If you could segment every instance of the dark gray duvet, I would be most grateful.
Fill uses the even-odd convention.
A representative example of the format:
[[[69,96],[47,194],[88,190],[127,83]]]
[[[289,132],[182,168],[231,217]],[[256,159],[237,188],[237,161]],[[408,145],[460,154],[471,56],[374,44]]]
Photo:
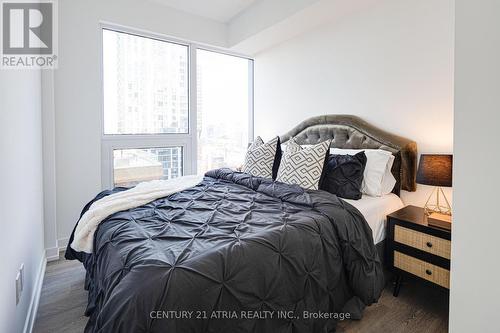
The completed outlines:
[[[95,234],[93,255],[77,253],[68,246],[65,258],[82,260],[87,271],[86,288],[90,291],[86,315],[90,316],[85,332],[328,332],[333,330],[346,302],[356,295],[366,306],[377,301],[383,287],[383,271],[372,238],[371,230],[361,214],[353,207],[328,192],[304,190],[298,187],[223,169],[210,171],[199,185],[143,206],[114,214],[101,223]],[[100,193],[94,201],[112,192]]]

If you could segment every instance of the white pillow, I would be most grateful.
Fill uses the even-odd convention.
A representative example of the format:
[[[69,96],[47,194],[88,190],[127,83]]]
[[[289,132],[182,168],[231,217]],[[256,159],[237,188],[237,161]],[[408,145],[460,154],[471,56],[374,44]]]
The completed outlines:
[[[382,190],[381,195],[386,195],[392,192],[397,181],[391,171],[395,159],[394,155],[391,154],[391,156],[386,169],[385,173],[383,177],[382,186]]]
[[[363,193],[372,196],[381,196],[390,193],[396,184],[396,180],[392,174],[391,169],[394,161],[394,157],[391,152],[380,149],[348,149],[330,148],[330,154],[345,155],[354,155],[362,151],[366,153],[367,161],[363,176],[363,181],[361,191]]]

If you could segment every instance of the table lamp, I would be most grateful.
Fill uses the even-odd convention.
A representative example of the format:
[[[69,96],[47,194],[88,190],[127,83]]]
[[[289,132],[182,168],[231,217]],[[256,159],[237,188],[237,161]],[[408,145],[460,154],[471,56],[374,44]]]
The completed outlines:
[[[424,207],[425,212],[428,217],[432,213],[438,213],[451,216],[451,207],[441,187],[452,187],[452,172],[453,156],[449,154],[421,154],[416,179],[417,183],[425,185],[435,186]]]

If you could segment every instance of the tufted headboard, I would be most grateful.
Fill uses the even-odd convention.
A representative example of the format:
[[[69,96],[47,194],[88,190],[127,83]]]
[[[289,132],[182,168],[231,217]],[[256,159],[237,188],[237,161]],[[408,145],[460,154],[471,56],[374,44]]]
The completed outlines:
[[[395,161],[391,170],[397,181],[393,192],[399,195],[400,189],[411,191],[416,191],[417,144],[414,141],[395,135],[380,129],[353,115],[324,115],[310,118],[302,122],[285,134],[280,137],[282,144],[294,137],[298,144],[315,144],[329,139],[333,139],[331,147],[349,149],[382,149],[387,150],[393,153],[395,157]]]

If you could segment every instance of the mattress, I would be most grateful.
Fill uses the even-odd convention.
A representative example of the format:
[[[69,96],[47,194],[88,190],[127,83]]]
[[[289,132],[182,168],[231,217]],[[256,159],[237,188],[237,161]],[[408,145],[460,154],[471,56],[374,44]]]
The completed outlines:
[[[365,195],[359,200],[342,199],[358,209],[362,213],[372,230],[374,243],[374,245],[384,240],[386,235],[385,231],[386,225],[386,216],[391,213],[405,206],[397,195],[391,193],[380,197],[376,197]]]

